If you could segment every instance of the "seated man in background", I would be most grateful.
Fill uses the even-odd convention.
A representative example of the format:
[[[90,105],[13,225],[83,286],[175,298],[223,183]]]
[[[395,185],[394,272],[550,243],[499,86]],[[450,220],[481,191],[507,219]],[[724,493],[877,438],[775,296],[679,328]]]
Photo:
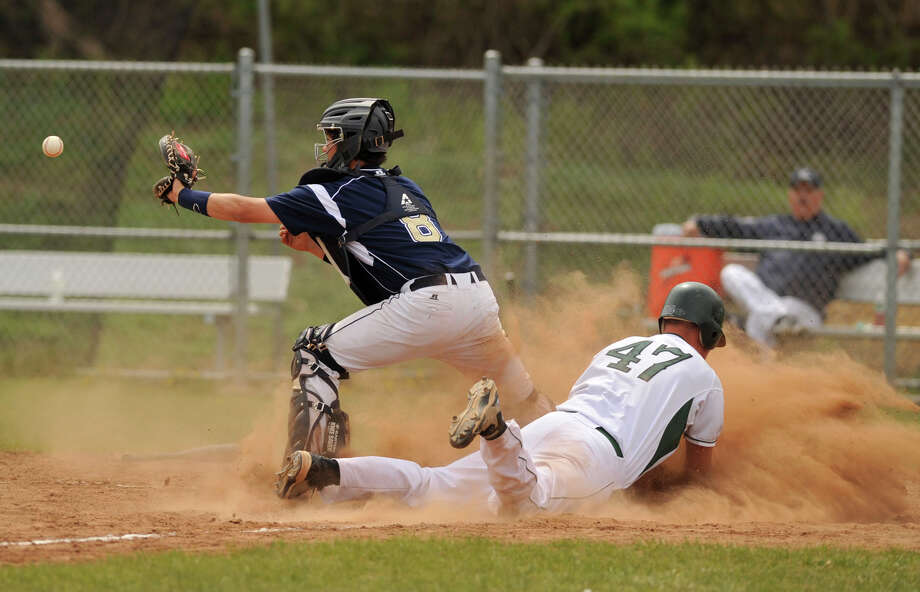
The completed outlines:
[[[775,345],[775,331],[780,328],[817,327],[823,323],[826,307],[833,298],[843,274],[877,257],[872,254],[769,250],[762,252],[755,272],[739,264],[728,264],[722,270],[720,278],[725,291],[743,310],[747,316],[744,329],[755,340],[771,346]],[[831,216],[822,210],[824,195],[820,174],[809,168],[798,168],[791,176],[788,197],[791,213],[755,218],[744,218],[721,215],[698,216],[684,222],[683,235],[723,238],[789,240],[824,242],[863,242],[848,224]],[[906,250],[897,252],[899,275],[909,268],[910,258]]]
[[[452,421],[449,432],[451,446],[464,448],[480,435],[480,451],[443,467],[427,468],[407,460],[379,457],[329,458],[305,451],[293,451],[281,476],[283,492],[319,489],[328,502],[360,499],[373,494],[396,498],[414,507],[432,501],[487,507],[506,516],[540,510],[555,512],[576,511],[586,503],[606,501],[614,490],[625,489],[676,451],[683,435],[687,441],[685,476],[693,478],[709,469],[712,451],[723,425],[723,390],[720,380],[705,359],[714,348],[726,345],[722,329],[724,306],[718,294],[706,284],[687,281],[672,288],[659,316],[659,335],[627,337],[602,349],[575,383],[566,402],[521,429],[515,420],[503,420],[494,381],[484,378],[470,389],[467,408]]]

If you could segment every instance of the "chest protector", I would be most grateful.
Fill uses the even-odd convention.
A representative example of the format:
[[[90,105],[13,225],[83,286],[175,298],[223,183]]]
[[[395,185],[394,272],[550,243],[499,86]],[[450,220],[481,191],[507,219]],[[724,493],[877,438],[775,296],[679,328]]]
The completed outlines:
[[[299,181],[298,185],[329,183],[348,177],[366,177],[380,181],[386,194],[386,205],[384,210],[378,215],[353,228],[345,228],[340,236],[316,234],[311,233],[311,237],[320,245],[326,255],[327,261],[337,268],[346,283],[365,305],[371,305],[389,298],[392,294],[367,272],[365,268],[346,247],[348,243],[356,241],[363,235],[380,225],[408,216],[423,214],[433,216],[433,210],[394,179],[402,173],[398,166],[384,171],[385,174],[376,174],[360,170],[347,171],[325,168],[317,168],[304,173]]]

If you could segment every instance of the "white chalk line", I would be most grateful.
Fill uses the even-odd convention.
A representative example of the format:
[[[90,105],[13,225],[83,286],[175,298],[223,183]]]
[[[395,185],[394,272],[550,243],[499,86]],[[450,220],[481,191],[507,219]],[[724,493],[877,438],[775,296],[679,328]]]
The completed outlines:
[[[143,539],[156,539],[165,536],[175,536],[177,533],[171,532],[163,535],[154,533],[144,534],[131,534],[117,535],[111,534],[99,536],[76,538],[40,539],[24,541],[0,542],[0,547],[23,547],[70,543],[104,542],[127,541]]]
[[[258,529],[252,530],[245,530],[241,532],[246,533],[269,533],[284,532],[301,531],[305,529],[296,527],[277,527],[271,528],[267,527],[263,527]]]
[[[155,533],[139,534],[134,533],[121,535],[110,534],[98,536],[75,538],[40,539],[26,541],[0,541],[0,547],[27,547],[57,544],[125,541],[161,538],[165,536],[176,536],[175,531],[160,535]],[[303,528],[295,527],[263,527],[258,529],[248,530],[243,530],[242,533],[253,534],[303,531]],[[342,525],[334,528],[334,530],[345,530],[363,527],[359,525]]]

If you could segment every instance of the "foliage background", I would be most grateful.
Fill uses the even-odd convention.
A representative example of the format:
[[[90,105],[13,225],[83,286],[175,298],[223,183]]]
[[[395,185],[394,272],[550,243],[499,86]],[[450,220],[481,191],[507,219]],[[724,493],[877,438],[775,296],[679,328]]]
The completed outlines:
[[[294,0],[275,0],[271,5],[274,61],[282,63],[471,67],[480,66],[485,49],[499,49],[507,63],[523,63],[528,57],[541,57],[548,63],[570,65],[637,65],[723,67],[913,68],[920,57],[920,3],[910,0],[826,0],[811,2],[792,0],[540,0],[399,0],[390,2]],[[70,0],[1,0],[0,5],[0,55],[12,58],[110,59],[232,61],[239,46],[257,47],[257,2],[253,0],[162,0],[157,2]]]

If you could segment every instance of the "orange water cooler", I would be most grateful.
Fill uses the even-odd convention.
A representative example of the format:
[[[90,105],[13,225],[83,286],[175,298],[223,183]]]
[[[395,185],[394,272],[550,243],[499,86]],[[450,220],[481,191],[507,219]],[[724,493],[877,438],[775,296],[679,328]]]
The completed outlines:
[[[696,281],[705,283],[721,294],[721,287],[719,276],[723,263],[722,249],[678,246],[653,246],[651,250],[651,260],[647,304],[647,313],[650,318],[657,318],[671,288],[684,281]],[[681,226],[674,224],[662,224],[654,226],[653,235],[660,236],[681,236]]]

